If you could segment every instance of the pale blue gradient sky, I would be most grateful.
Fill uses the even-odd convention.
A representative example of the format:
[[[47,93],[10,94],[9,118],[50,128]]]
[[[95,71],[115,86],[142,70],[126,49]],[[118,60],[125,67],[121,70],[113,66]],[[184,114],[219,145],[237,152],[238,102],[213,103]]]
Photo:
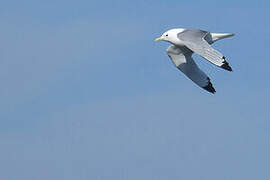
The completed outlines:
[[[84,0],[72,1],[57,0],[37,1],[3,0],[0,9],[0,97],[0,160],[0,179],[43,180],[75,179],[84,180],[180,180],[240,180],[269,179],[270,146],[269,83],[269,69],[270,63],[268,58],[270,34],[269,12],[270,4],[267,0],[255,1],[189,1],[185,2],[144,0],[132,1],[88,1]],[[165,53],[168,43],[155,43],[153,40],[166,30],[175,27],[197,28],[217,32],[236,32],[235,37],[217,42],[213,45],[225,54],[234,71],[231,73],[215,67],[196,55],[196,62],[211,78],[217,92],[215,96],[197,87],[174,67]]]

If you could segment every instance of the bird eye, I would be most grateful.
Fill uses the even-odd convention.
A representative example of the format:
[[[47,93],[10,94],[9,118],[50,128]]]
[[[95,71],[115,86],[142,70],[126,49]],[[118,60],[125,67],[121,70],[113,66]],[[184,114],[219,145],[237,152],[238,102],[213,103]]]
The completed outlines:
[[[165,35],[168,36],[168,34]]]

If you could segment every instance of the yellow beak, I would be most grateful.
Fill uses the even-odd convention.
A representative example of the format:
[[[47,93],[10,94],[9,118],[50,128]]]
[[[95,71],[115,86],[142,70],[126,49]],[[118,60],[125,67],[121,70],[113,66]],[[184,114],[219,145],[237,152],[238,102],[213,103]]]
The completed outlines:
[[[158,42],[156,41],[160,41],[164,40],[164,39],[160,37],[161,38],[156,38],[155,41]]]

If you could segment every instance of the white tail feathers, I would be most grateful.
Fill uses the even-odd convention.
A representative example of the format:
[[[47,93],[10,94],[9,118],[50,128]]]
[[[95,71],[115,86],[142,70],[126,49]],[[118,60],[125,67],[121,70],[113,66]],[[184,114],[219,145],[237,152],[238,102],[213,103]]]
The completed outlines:
[[[212,37],[212,41],[214,42],[221,39],[233,36],[235,35],[232,33],[210,33]]]

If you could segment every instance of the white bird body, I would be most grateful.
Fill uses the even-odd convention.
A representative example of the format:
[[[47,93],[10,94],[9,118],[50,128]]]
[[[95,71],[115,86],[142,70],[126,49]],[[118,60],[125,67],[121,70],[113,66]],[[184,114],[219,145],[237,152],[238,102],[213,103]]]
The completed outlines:
[[[195,83],[201,87],[212,93],[216,92],[212,85],[208,76],[197,66],[192,57],[193,52],[198,54],[213,64],[222,68],[229,71],[233,71],[232,70],[225,58],[221,53],[210,46],[214,42],[221,39],[233,36],[235,34],[229,33],[211,33],[206,31],[189,29],[178,28],[176,29],[172,29],[165,32],[161,37],[156,39],[157,42],[161,40],[166,41],[171,43],[172,45],[168,47],[167,52],[172,61],[176,67]]]
[[[165,32],[161,37],[165,36],[170,33],[171,35],[170,37],[163,41],[167,41],[175,45],[182,46],[184,46],[184,44],[178,37],[177,39],[177,34],[178,34],[188,29],[178,28],[174,28],[176,29],[171,29]],[[211,44],[217,41],[218,40],[233,36],[235,35],[232,33],[213,33],[209,32],[211,36],[211,41],[207,42]]]

